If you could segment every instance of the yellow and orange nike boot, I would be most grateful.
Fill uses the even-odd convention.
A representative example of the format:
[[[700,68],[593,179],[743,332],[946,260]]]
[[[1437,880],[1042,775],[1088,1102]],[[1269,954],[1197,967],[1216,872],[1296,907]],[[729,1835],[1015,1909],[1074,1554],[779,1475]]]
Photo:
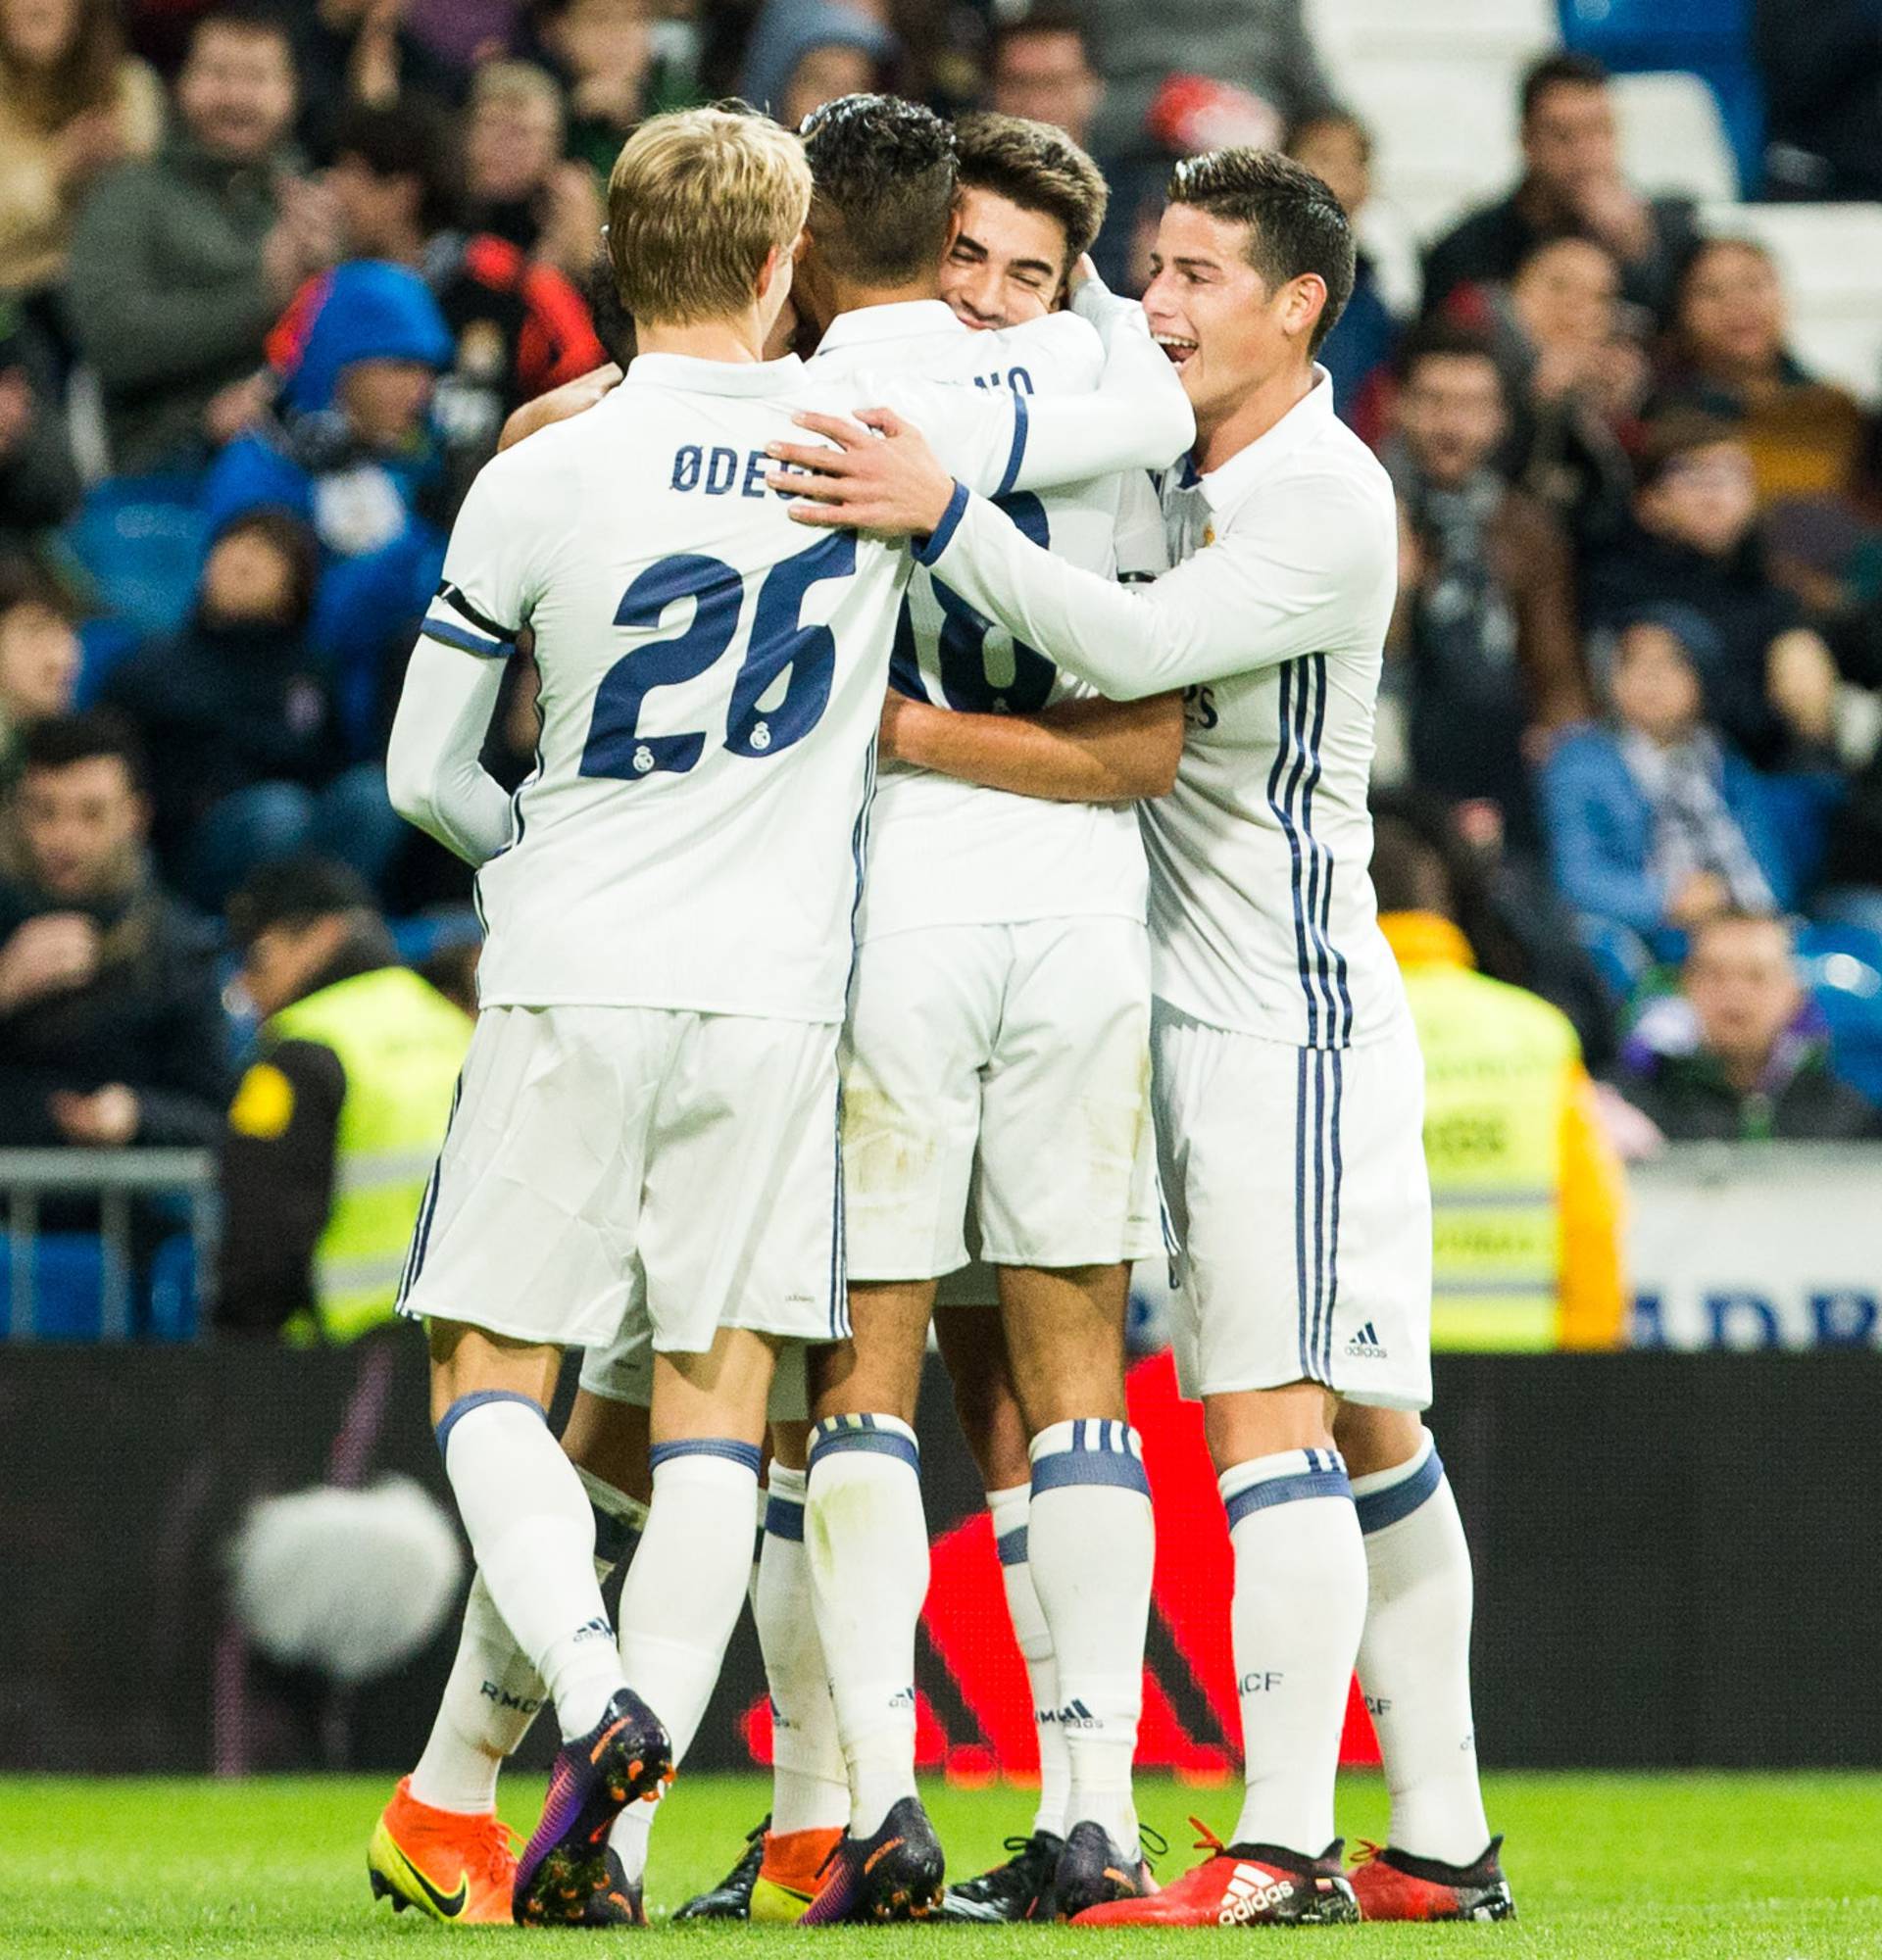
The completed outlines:
[[[766,1833],[763,1857],[752,1893],[749,1917],[755,1923],[795,1924],[800,1920],[818,1889],[819,1878],[844,1834],[840,1829],[807,1829],[788,1834]]]
[[[468,1814],[437,1809],[412,1797],[409,1778],[403,1779],[377,1822],[367,1855],[372,1896],[391,1898],[395,1913],[412,1907],[447,1925],[513,1924],[512,1894],[517,1866],[512,1834],[493,1813]]]

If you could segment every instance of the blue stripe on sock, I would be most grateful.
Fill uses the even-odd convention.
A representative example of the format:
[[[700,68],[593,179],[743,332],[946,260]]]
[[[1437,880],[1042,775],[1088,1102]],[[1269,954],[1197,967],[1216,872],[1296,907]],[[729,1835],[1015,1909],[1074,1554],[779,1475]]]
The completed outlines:
[[[1022,1525],[996,1537],[995,1545],[1000,1564],[1004,1567],[1026,1563],[1028,1556],[1028,1526]]]
[[[1444,1476],[1443,1462],[1434,1448],[1415,1473],[1397,1484],[1355,1498],[1362,1533],[1377,1532],[1399,1522],[1421,1506],[1436,1491]]]
[[[697,1438],[677,1441],[654,1446],[649,1453],[650,1468],[656,1470],[668,1461],[686,1456],[709,1456],[736,1462],[749,1470],[756,1479],[761,1466],[761,1451],[758,1446],[727,1438]]]
[[[773,1493],[768,1495],[764,1529],[768,1536],[793,1543],[802,1543],[804,1539],[804,1505],[802,1501],[783,1497]]]
[[[862,1450],[898,1457],[919,1475],[919,1451],[915,1440],[897,1430],[877,1428],[873,1416],[865,1415],[858,1418],[830,1418],[816,1427],[810,1450],[810,1459],[813,1466],[819,1456],[839,1451]],[[851,1419],[867,1426],[849,1427]]]
[[[1352,1498],[1350,1481],[1343,1468],[1316,1470],[1268,1479],[1248,1488],[1225,1500],[1228,1523],[1231,1530],[1245,1517],[1259,1510],[1282,1504],[1325,1497]]]
[[[1031,1468],[1031,1493],[1035,1497],[1045,1492],[1074,1486],[1111,1486],[1133,1490],[1149,1498],[1150,1490],[1144,1466],[1139,1457],[1127,1450],[1116,1450],[1101,1446],[1079,1447],[1076,1444],[1070,1448],[1052,1452],[1034,1459]],[[1090,1427],[1102,1434],[1105,1424],[1094,1422]]]
[[[492,1390],[473,1393],[460,1397],[449,1406],[434,1428],[434,1435],[441,1457],[445,1453],[450,1436],[459,1421],[479,1406],[503,1402],[520,1403],[547,1423],[547,1411],[533,1398],[516,1392]]]

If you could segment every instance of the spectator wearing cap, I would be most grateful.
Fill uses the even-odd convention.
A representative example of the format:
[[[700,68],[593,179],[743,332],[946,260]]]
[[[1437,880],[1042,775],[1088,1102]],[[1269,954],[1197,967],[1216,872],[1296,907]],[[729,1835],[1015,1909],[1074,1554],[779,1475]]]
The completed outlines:
[[[176,89],[177,130],[156,157],[118,165],[100,177],[76,222],[68,267],[66,308],[81,354],[100,376],[113,468],[121,472],[197,467],[256,413],[255,381],[269,326],[304,279],[335,256],[330,203],[317,185],[298,179],[290,136],[297,90],[290,31],[279,17],[244,4],[218,5],[197,22]]]
[[[1615,1087],[1672,1142],[1794,1140],[1837,1141],[1882,1137],[1882,1112],[1833,1073],[1827,1038],[1800,983],[1790,929],[1781,918],[1728,909],[1695,926],[1689,941],[1677,999],[1652,1004],[1627,1045]]]
[[[1524,74],[1520,92],[1520,130],[1524,173],[1508,197],[1467,215],[1431,249],[1425,264],[1425,306],[1440,309],[1461,286],[1509,282],[1535,246],[1556,235],[1570,234],[1597,240],[1611,253],[1619,268],[1623,297],[1661,318],[1671,301],[1675,270],[1697,234],[1693,210],[1687,199],[1643,199],[1626,181],[1621,169],[1612,103],[1604,67],[1586,55],[1558,53],[1544,57]]]
[[[1753,463],[1728,422],[1671,413],[1650,424],[1639,456],[1632,524],[1617,543],[1591,562],[1585,592],[1590,623],[1610,627],[1647,606],[1670,602],[1701,615],[1712,633],[1703,669],[1707,713],[1725,738],[1761,769],[1810,763],[1823,755],[1835,732],[1838,680],[1835,660],[1819,634],[1806,624],[1801,605],[1770,575],[1758,523]]]
[[[1679,268],[1659,393],[1660,406],[1689,408],[1730,422],[1751,459],[1759,509],[1783,499],[1840,497],[1853,488],[1865,432],[1863,410],[1847,390],[1814,377],[1789,349],[1787,306],[1775,263],[1764,246],[1751,239],[1719,237],[1699,242]]]
[[[435,377],[455,357],[451,335],[425,282],[411,270],[371,260],[346,263],[306,294],[270,344],[280,379],[276,413],[264,426],[231,442],[210,474],[202,504],[212,536],[250,511],[280,508],[312,526],[321,549],[309,639],[313,651],[334,675],[342,726],[351,756],[360,760],[377,752],[390,685],[387,669],[435,588],[443,560],[443,458],[426,416]]]
[[[261,868],[229,902],[228,929],[241,954],[240,983],[263,1017],[257,1053],[230,1102],[222,1148],[223,1223],[217,1322],[222,1331],[327,1343],[348,1343],[390,1321],[432,1168],[443,1141],[472,1027],[470,1017],[398,960],[392,940],[366,885],[342,865],[303,858]]]
[[[226,1025],[216,978],[214,940],[199,920],[155,882],[144,844],[148,821],[144,763],[133,732],[115,714],[94,710],[41,719],[24,735],[21,773],[10,799],[20,876],[0,885],[0,1144],[8,1147],[204,1145],[218,1137],[227,1090]]]
[[[11,789],[18,777],[27,735],[34,725],[71,710],[82,656],[70,595],[31,562],[16,558],[0,560],[0,793]]]
[[[529,257],[553,267],[571,279],[584,277],[596,255],[604,218],[601,192],[594,174],[584,164],[565,159],[566,110],[561,88],[551,74],[533,64],[508,60],[488,63],[477,70],[471,83],[465,136],[465,185],[468,216],[472,227],[504,238]]]
[[[97,174],[121,160],[150,156],[164,135],[165,106],[162,85],[146,64],[126,54],[113,0],[17,0],[0,9],[0,290],[19,297],[44,293],[62,277],[74,216]]]
[[[1729,910],[1768,913],[1790,904],[1792,874],[1759,777],[1706,721],[1700,668],[1719,656],[1707,622],[1687,609],[1664,606],[1644,611],[1622,625],[1611,673],[1612,722],[1569,733],[1546,760],[1540,780],[1546,829],[1557,885],[1620,974],[1644,963],[1643,950],[1661,959],[1678,957],[1687,932],[1708,917]]]
[[[1508,428],[1503,378],[1487,340],[1434,323],[1415,332],[1404,351],[1396,434],[1384,452],[1409,535],[1388,649],[1403,666],[1412,779],[1452,800],[1485,798],[1499,805],[1512,843],[1530,849],[1537,843],[1528,766],[1561,731],[1589,718],[1593,705],[1576,627],[1572,562],[1567,538],[1546,509],[1500,477],[1491,465]]]
[[[219,914],[230,891],[259,863],[319,848],[344,859],[372,882],[381,879],[405,833],[385,796],[382,767],[374,760],[347,766],[328,673],[307,645],[317,562],[316,540],[305,524],[280,510],[260,509],[236,517],[218,535],[205,564],[192,615],[176,634],[139,649],[107,675],[104,698],[136,724],[166,766],[153,784],[153,841],[160,861],[194,902]]]
[[[515,243],[488,232],[467,232],[459,226],[457,152],[444,120],[418,103],[397,110],[354,109],[342,122],[336,139],[337,157],[329,174],[348,255],[406,266],[422,276],[434,296],[455,344],[454,362],[435,389],[431,418],[452,452],[454,494],[495,450],[502,422],[519,406],[592,370],[606,360],[585,300],[561,271],[529,259]]]
[[[852,93],[870,92],[882,86],[897,49],[893,32],[860,9],[831,0],[766,0],[751,32],[738,93],[790,128],[797,128],[810,114],[826,103]]]
[[[301,79],[298,129],[300,145],[312,162],[322,166],[333,160],[337,131],[349,108],[357,104],[389,111],[422,104],[444,110],[463,102],[467,79],[462,70],[406,26],[407,0],[316,0],[301,13],[296,50]]]
[[[1621,1256],[1622,1172],[1603,1130],[1575,1030],[1562,1011],[1534,994],[1484,975],[1461,929],[1442,858],[1408,824],[1387,815],[1377,823],[1371,870],[1383,932],[1400,966],[1425,1070],[1424,1139],[1433,1211],[1432,1335],[1434,1347],[1470,1349],[1602,1348],[1621,1346],[1627,1310]]]

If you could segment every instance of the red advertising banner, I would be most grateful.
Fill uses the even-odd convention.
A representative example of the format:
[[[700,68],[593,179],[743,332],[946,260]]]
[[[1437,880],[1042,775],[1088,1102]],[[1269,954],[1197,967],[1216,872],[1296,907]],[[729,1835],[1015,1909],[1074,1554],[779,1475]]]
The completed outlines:
[[[1200,1405],[1181,1399],[1166,1353],[1135,1364],[1127,1382],[1129,1416],[1142,1436],[1157,1524],[1157,1562],[1136,1765],[1201,1784],[1227,1781],[1240,1763],[1240,1724],[1230,1642],[1231,1550],[1224,1514],[1205,1446]],[[917,1682],[917,1761],[962,1783],[1037,1781],[1038,1759],[1030,1690],[1011,1626],[989,1519],[983,1508],[938,1534],[931,1543],[931,1580],[921,1629],[940,1673],[931,1694]],[[1377,1765],[1377,1743],[1356,1681],[1352,1691],[1342,1748],[1343,1765]],[[770,1762],[770,1710],[763,1697],[748,1707],[742,1725],[753,1758]]]

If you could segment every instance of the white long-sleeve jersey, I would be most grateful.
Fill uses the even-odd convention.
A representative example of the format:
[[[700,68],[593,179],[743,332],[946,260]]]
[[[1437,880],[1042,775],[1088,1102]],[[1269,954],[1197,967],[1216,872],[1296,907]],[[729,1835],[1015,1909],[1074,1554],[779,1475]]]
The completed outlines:
[[[893,374],[839,391],[793,361],[744,366],[648,354],[602,404],[496,457],[479,474],[454,527],[441,585],[409,668],[387,760],[394,806],[475,863],[487,937],[478,982],[483,1004],[634,1004],[836,1022],[843,1011],[879,714],[895,623],[911,568],[908,552],[873,540],[807,532],[766,483],[768,443],[803,439],[791,416],[806,408],[843,414],[879,401],[932,424],[944,418],[949,465],[986,493],[1056,483],[1164,458],[1176,422],[1092,416],[1087,402],[1041,403],[1032,415],[1010,394],[929,386]],[[506,657],[524,625],[533,630],[543,722],[536,770],[507,799],[476,762]]]
[[[1397,541],[1392,491],[1382,466],[1333,414],[1331,383],[1318,368],[1311,392],[1269,431],[1208,475],[1173,470],[1164,480],[1164,503],[1175,567],[1153,584],[1126,589],[1067,565],[1030,543],[996,510],[959,485],[945,519],[917,555],[969,603],[1113,698],[1136,698],[1178,686],[1188,691],[1188,735],[1173,791],[1141,811],[1150,862],[1154,987],[1159,997],[1199,1021],[1296,1045],[1339,1048],[1380,1039],[1404,1025],[1404,997],[1395,963],[1376,923],[1366,799],[1382,651],[1396,589]]]

